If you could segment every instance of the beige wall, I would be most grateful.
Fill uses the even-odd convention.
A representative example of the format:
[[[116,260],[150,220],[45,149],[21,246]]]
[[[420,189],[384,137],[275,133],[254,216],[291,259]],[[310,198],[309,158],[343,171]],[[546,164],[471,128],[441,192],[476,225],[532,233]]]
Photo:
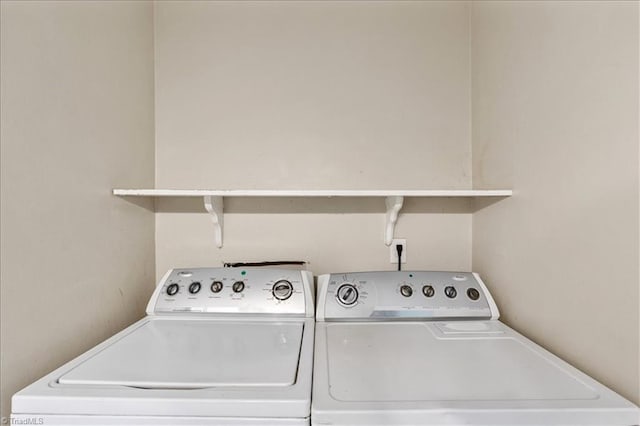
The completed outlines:
[[[639,311],[638,80],[638,3],[410,2],[156,3],[155,16],[149,3],[101,2],[2,2],[1,254],[2,416],[8,415],[10,394],[140,317],[157,275],[174,266],[218,265],[225,260],[309,259],[313,272],[390,268],[388,248],[382,244],[383,210],[382,200],[234,200],[227,202],[224,249],[214,248],[212,227],[199,202],[159,200],[155,217],[150,211],[108,194],[112,187],[150,187],[154,185],[154,92],[155,96],[155,185],[160,188],[466,188],[473,182],[476,187],[514,187],[516,196],[476,212],[467,202],[452,200],[408,201],[395,235],[408,238],[408,268],[467,270],[472,266],[487,279],[507,322],[629,398],[640,403],[638,384]]]
[[[155,9],[156,85],[156,186],[160,188],[345,188],[468,188],[471,184],[469,125],[469,47],[468,4],[464,2],[316,2],[157,2]],[[309,259],[314,273],[341,269],[390,269],[389,250],[383,243],[383,200],[371,213],[358,202],[345,206],[350,215],[323,215],[322,206],[297,200],[292,214],[269,203],[260,203],[256,212],[245,214],[232,208],[225,218],[225,248],[216,250],[208,217],[201,213],[177,213],[160,206],[156,224],[158,274],[180,264],[219,265],[222,260]],[[431,214],[402,218],[396,235],[408,237],[408,268],[470,268],[471,222],[469,211],[451,215]],[[426,210],[446,209],[449,203],[432,203]],[[268,214],[252,214],[276,210]]]
[[[638,74],[638,2],[473,2],[472,10],[473,183],[479,187],[514,187],[515,197],[482,210],[473,217],[473,267],[487,279],[507,323],[636,403],[640,403],[639,362],[639,295]]]
[[[153,108],[153,36],[151,3],[100,2],[1,2],[1,8],[1,309],[1,372],[2,416],[9,416],[11,394],[139,318],[154,286],[154,213],[110,195],[111,187],[154,185]]]

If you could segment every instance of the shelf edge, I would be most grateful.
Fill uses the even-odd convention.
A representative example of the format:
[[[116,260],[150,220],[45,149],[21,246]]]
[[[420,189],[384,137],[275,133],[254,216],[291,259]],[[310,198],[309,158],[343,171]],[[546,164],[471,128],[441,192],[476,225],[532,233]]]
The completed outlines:
[[[486,190],[482,189],[470,190],[199,190],[165,189],[113,189],[113,195],[120,196],[172,197],[193,197],[212,196],[235,197],[383,197],[394,196],[417,197],[509,197],[513,195],[513,191],[509,189],[496,189]]]

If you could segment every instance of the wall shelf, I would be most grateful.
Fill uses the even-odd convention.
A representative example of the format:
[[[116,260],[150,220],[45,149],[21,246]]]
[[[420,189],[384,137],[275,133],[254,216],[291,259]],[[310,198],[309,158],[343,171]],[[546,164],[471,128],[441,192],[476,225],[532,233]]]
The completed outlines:
[[[206,211],[210,214],[214,225],[216,246],[220,248],[223,244],[224,202],[224,197],[280,197],[284,198],[297,197],[378,197],[384,199],[386,207],[386,217],[384,233],[385,244],[389,246],[393,239],[395,228],[405,197],[456,197],[471,198],[494,197],[503,198],[512,196],[512,190],[374,190],[208,190],[148,189],[113,189],[113,195],[127,197],[202,197]]]
[[[212,196],[235,197],[385,197],[392,196],[415,197],[508,197],[512,195],[512,190],[210,190],[178,189],[114,189],[113,194],[119,196],[175,197],[191,197]]]

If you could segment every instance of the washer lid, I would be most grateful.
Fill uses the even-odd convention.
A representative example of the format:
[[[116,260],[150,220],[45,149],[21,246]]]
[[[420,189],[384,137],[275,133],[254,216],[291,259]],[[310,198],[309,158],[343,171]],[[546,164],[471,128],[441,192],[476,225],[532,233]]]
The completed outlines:
[[[507,335],[496,325],[481,322],[439,323],[435,329],[432,323],[389,323],[331,324],[326,327],[326,352],[330,395],[337,401],[378,403],[389,402],[462,401],[585,400],[598,399],[598,393],[577,377],[516,339]]]
[[[132,332],[63,375],[58,379],[61,384],[117,385],[155,389],[194,389],[214,387],[236,387],[259,386],[284,387],[295,383],[298,366],[303,327],[303,322],[272,322],[197,320],[158,320],[147,321]]]

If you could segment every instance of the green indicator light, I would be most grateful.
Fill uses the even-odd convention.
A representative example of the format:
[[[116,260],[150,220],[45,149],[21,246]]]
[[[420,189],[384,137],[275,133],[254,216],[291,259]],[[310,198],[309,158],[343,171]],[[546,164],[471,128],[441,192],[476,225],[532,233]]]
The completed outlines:
[[[241,271],[241,275],[244,275],[242,276],[246,275],[246,271]]]

